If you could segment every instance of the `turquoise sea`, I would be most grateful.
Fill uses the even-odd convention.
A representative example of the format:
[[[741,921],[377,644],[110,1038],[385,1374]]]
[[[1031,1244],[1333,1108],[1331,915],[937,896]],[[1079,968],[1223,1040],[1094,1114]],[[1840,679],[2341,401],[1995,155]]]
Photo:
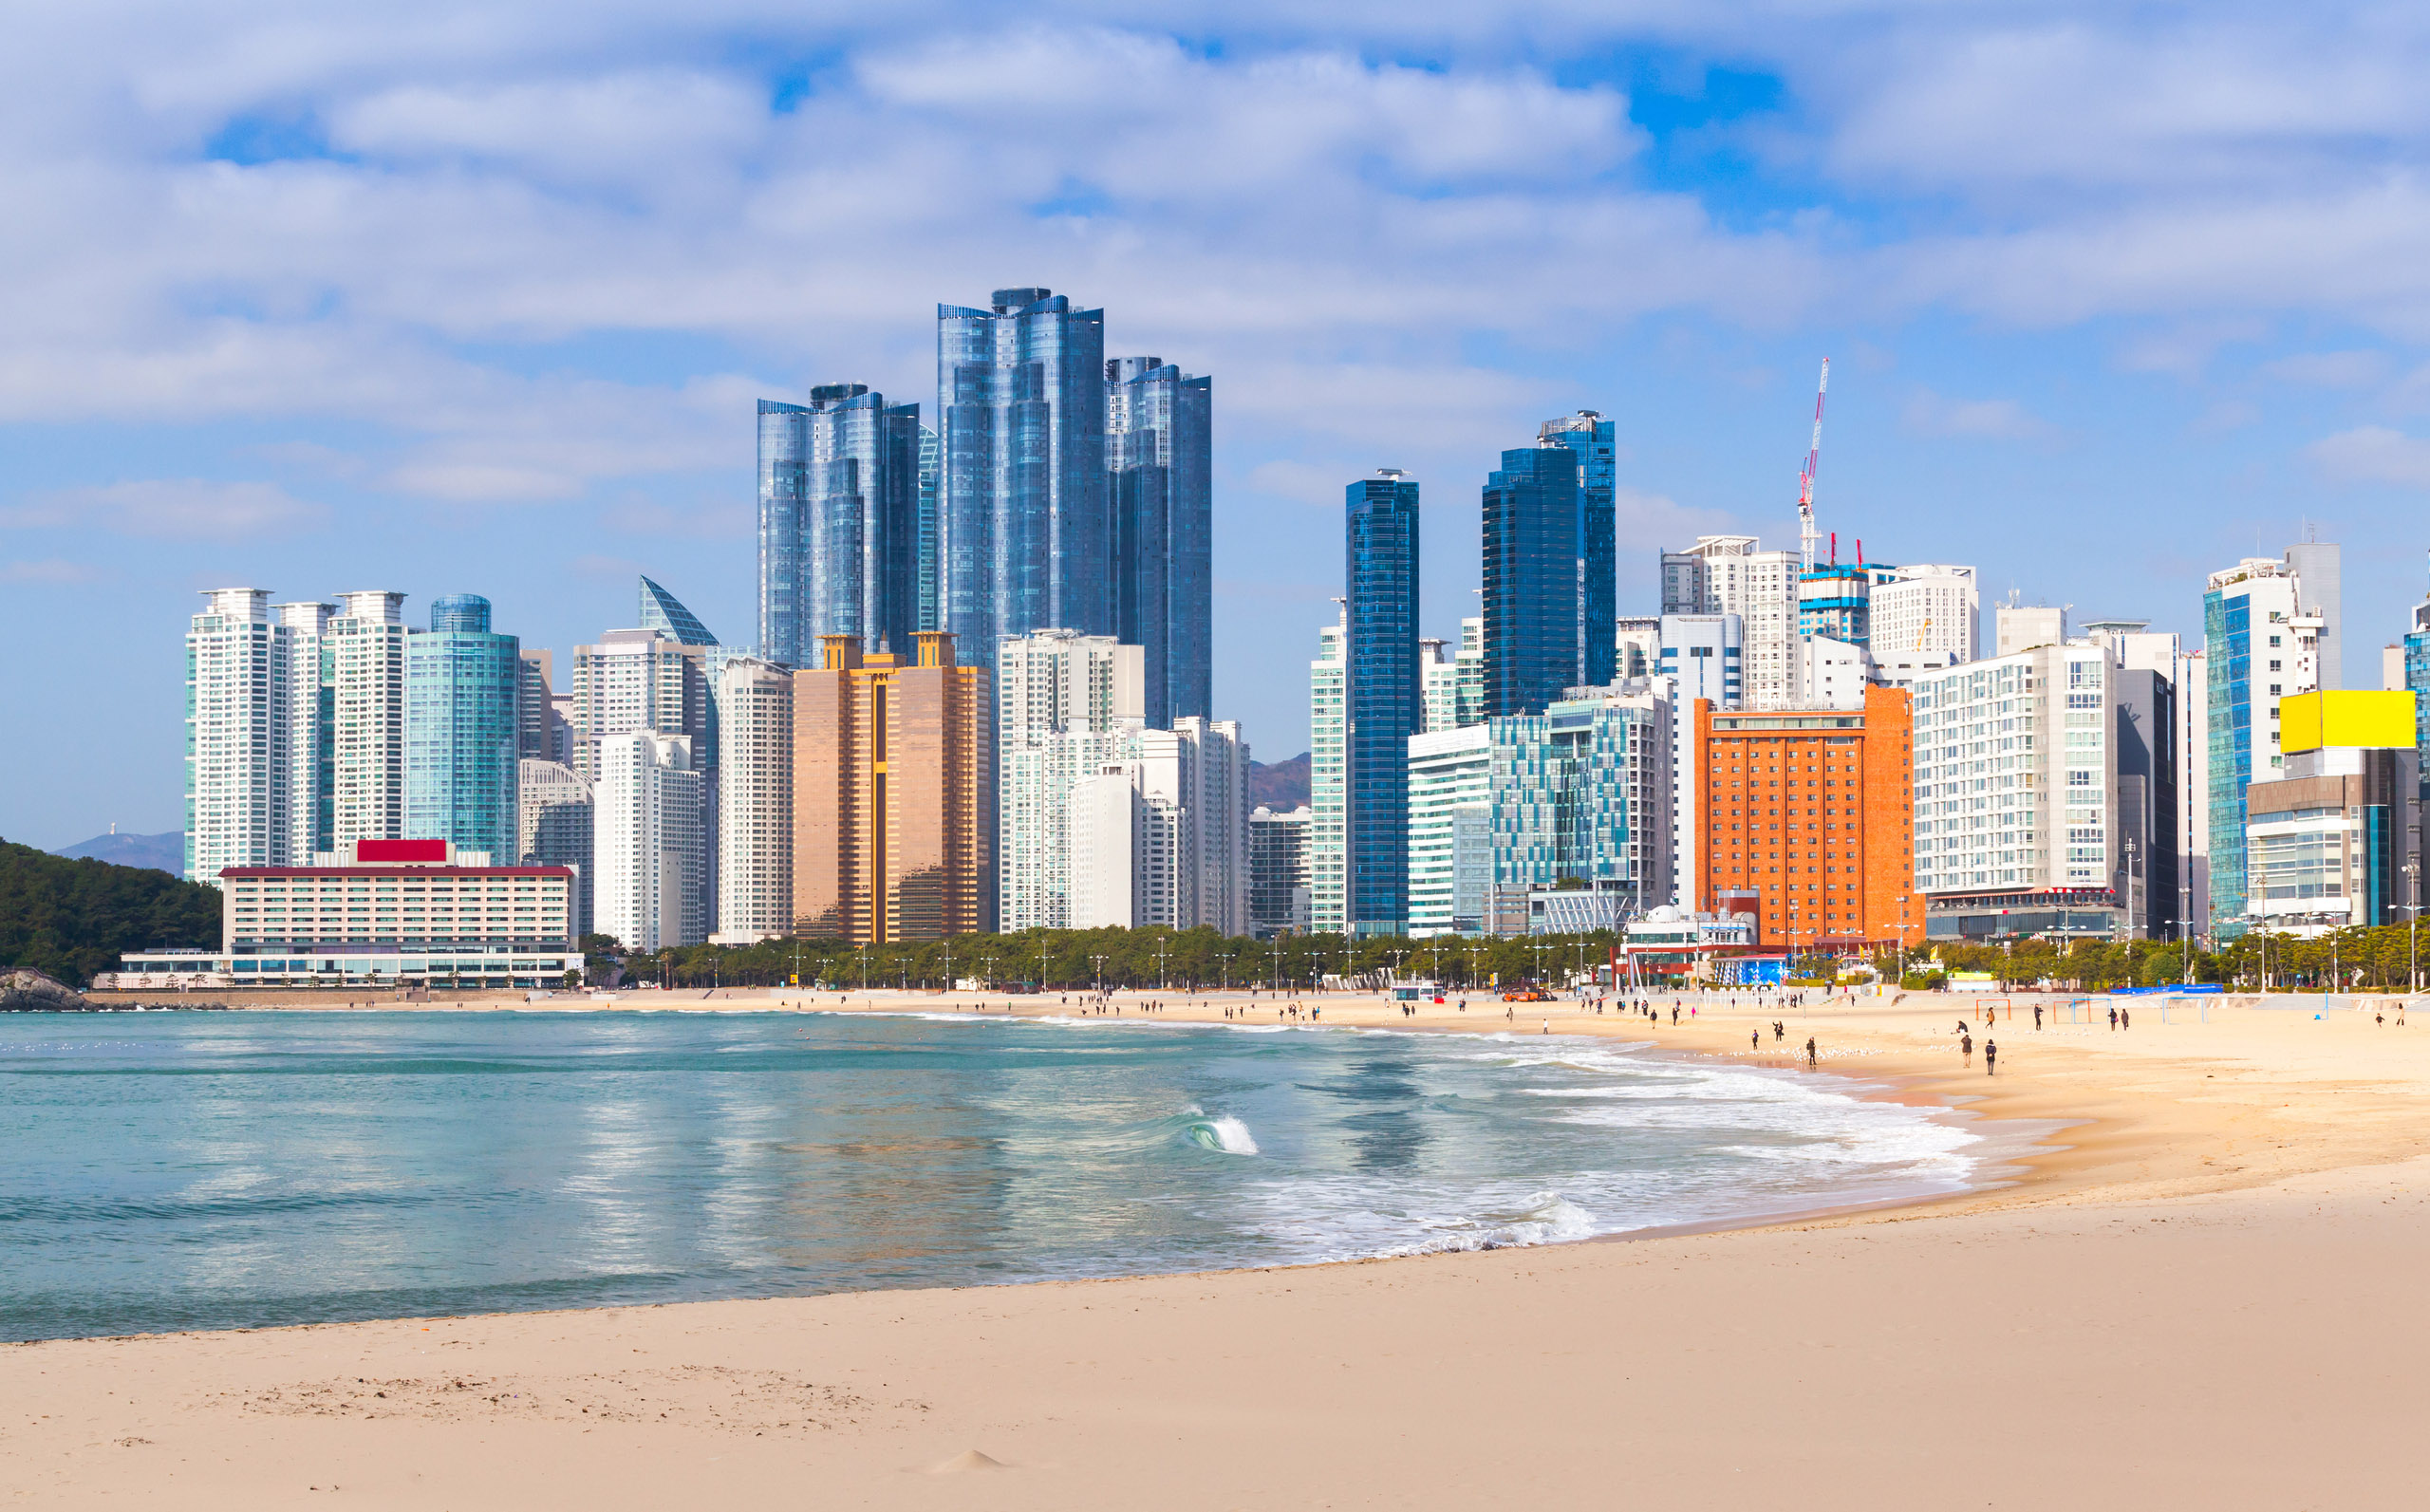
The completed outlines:
[[[1170,1272],[1559,1241],[1657,1226],[1717,1223],[1958,1190],[1973,1176],[1981,1143],[1964,1128],[1913,1108],[1853,1097],[1836,1078],[1672,1057],[1602,1040],[1085,1020],[772,1013],[146,1013],[0,1016],[0,1335],[14,1339]]]

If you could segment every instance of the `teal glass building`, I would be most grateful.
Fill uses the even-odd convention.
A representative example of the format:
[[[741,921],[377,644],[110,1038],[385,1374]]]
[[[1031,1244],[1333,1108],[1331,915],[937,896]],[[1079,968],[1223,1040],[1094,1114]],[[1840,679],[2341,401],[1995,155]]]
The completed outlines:
[[[517,703],[522,675],[518,638],[491,632],[491,603],[477,594],[441,596],[432,605],[430,628],[405,639],[404,837],[449,840],[461,849],[486,851],[497,865],[513,865],[517,848],[518,744]]]
[[[1388,935],[1405,932],[1409,911],[1408,738],[1423,730],[1423,695],[1418,637],[1420,545],[1419,484],[1393,468],[1346,489],[1346,658],[1345,924],[1351,935]]]

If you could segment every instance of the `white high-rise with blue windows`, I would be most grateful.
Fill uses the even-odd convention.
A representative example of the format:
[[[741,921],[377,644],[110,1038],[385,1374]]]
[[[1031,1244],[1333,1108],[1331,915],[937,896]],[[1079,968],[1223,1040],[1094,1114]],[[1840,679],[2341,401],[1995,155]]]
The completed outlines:
[[[2247,791],[2252,783],[2272,780],[2284,771],[2279,705],[2284,697],[2320,689],[2319,641],[2325,619],[2313,607],[2295,569],[2280,559],[2251,558],[2211,575],[2205,599],[2205,664],[2207,672],[2209,882],[2213,927],[2226,933],[2241,933],[2246,901]]]

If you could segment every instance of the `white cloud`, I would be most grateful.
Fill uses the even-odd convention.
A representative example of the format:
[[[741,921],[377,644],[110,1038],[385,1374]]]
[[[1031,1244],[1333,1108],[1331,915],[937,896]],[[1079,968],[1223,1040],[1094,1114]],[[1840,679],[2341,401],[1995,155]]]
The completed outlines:
[[[101,574],[87,565],[53,558],[0,562],[0,582],[27,585],[71,585],[96,581]]]
[[[0,508],[0,527],[45,529],[91,527],[122,535],[213,539],[316,528],[325,522],[328,512],[320,505],[296,499],[273,484],[180,479],[134,481],[54,492],[19,506]]]
[[[2055,434],[2054,427],[2025,410],[2016,401],[2003,399],[1964,401],[1949,399],[1927,389],[1919,389],[1911,397],[1902,413],[1902,422],[1909,431],[1927,436],[2011,440],[2044,439]]]
[[[2334,480],[2351,483],[2384,483],[2430,490],[2430,441],[2380,426],[2361,426],[2327,437],[2306,448],[2306,455],[2324,475]]]

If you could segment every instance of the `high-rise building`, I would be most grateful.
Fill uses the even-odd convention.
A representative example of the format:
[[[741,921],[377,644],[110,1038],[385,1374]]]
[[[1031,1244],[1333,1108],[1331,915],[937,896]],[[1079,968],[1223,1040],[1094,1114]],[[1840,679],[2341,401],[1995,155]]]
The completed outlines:
[[[1419,484],[1398,469],[1383,469],[1346,488],[1346,867],[1345,909],[1348,933],[1387,935],[1401,933],[1407,922],[1407,738],[1422,729],[1422,686],[1417,659],[1420,567]],[[1486,637],[1488,663],[1494,653],[1491,624]]]
[[[2304,615],[2321,621],[2316,636],[2317,687],[2326,691],[2345,688],[2342,659],[2342,550],[2338,544],[2309,540],[2290,546],[2283,556],[2289,570],[2302,587]]]
[[[1106,636],[1089,636],[1064,629],[1042,629],[998,643],[995,691],[997,720],[999,927],[1007,930],[1069,927],[1073,880],[1069,797],[1074,784],[1098,774],[1099,766],[1130,757],[1124,737],[1141,727],[1145,694],[1144,649]]]
[[[597,775],[597,744],[609,736],[638,731],[686,735],[697,743],[707,738],[710,704],[702,647],[685,644],[660,628],[608,629],[597,643],[574,647],[571,688],[573,767],[588,775]]]
[[[555,760],[558,745],[552,688],[553,653],[546,649],[522,649],[520,656],[516,716],[517,758]]]
[[[870,646],[907,654],[920,613],[921,428],[918,404],[891,405],[863,383],[833,383],[813,387],[807,407],[759,401],[759,553],[760,650],[786,665],[805,665],[825,634],[852,634]]]
[[[319,602],[299,602],[272,606],[284,632],[289,720],[286,764],[288,842],[284,855],[290,864],[299,864],[333,848],[334,664],[326,643],[326,631],[335,607]]]
[[[2060,644],[2066,638],[2064,607],[2006,606],[1995,608],[1995,656],[2004,657],[2041,646]]]
[[[1598,895],[1614,928],[1622,919],[1669,903],[1673,893],[1671,716],[1662,693],[1601,693],[1553,701],[1541,714],[1490,720],[1492,889],[1505,905],[1487,905],[1488,920],[1523,915],[1526,892],[1571,883]]]
[[[1611,631],[1617,621],[1616,449],[1615,424],[1590,409],[1542,423],[1539,443],[1564,446],[1576,455],[1579,477],[1579,508],[1574,547],[1575,600],[1569,610],[1577,649],[1576,685],[1602,685],[1629,673],[1617,668],[1617,644]]]
[[[861,943],[930,940],[995,927],[994,820],[988,668],[957,665],[950,632],[914,632],[914,662],[902,663],[890,653],[865,654],[853,637],[832,637],[822,645],[821,665],[794,674],[794,917],[797,932]]]
[[[1875,579],[1870,588],[1871,651],[1878,662],[1922,658],[1944,652],[1952,664],[1976,660],[1979,643],[1979,594],[1975,569],[1970,566],[1916,564],[1893,568],[1887,580]]]
[[[1872,644],[1871,597],[1877,569],[1860,564],[1841,564],[1833,561],[1797,574],[1797,635],[1801,642],[1821,638],[1834,640],[1864,650]],[[1802,702],[1805,697],[1802,689],[1799,696]]]
[[[1484,722],[1486,688],[1482,617],[1462,620],[1462,638],[1455,655],[1441,639],[1421,639],[1419,658],[1423,731],[1431,732],[1460,728]]]
[[[1501,469],[1490,474],[1483,491],[1483,598],[1488,717],[1538,712],[1570,686],[1609,681],[1615,623],[1607,607],[1591,639],[1581,632],[1585,584],[1582,489],[1578,453],[1548,440],[1530,448],[1504,451]],[[1589,639],[1600,676],[1585,675]]]
[[[327,621],[324,631],[330,679],[331,847],[339,848],[359,840],[404,838],[405,705],[406,629],[401,613],[405,594],[386,590],[362,590],[339,594],[339,612]]]
[[[1115,358],[1106,363],[1106,460],[1113,535],[1114,631],[1122,642],[1144,647],[1147,722],[1165,729],[1181,717],[1207,718],[1211,711],[1211,377],[1189,377],[1156,357]]]
[[[1624,681],[1650,678],[1659,674],[1662,658],[1661,619],[1656,616],[1622,616],[1616,621],[1615,654],[1610,681]]]
[[[2250,923],[2276,931],[2312,937],[2342,928],[2396,924],[2409,921],[2421,849],[2417,696],[2410,691],[2325,690],[2287,697],[2282,706],[2284,769],[2271,780],[2252,782],[2248,791],[2247,865]]]
[[[1281,934],[1308,932],[1310,913],[1310,893],[1307,866],[1307,841],[1312,810],[1304,804],[1295,810],[1280,813],[1262,806],[1250,813],[1247,836],[1250,933],[1257,939],[1270,939]]]
[[[1696,819],[1705,832],[1697,847],[1703,869],[1694,894],[1698,910],[1754,911],[1760,946],[1805,950],[1922,938],[1924,914],[1915,891],[1910,787],[1912,760],[1909,695],[1902,690],[1875,687],[1860,711],[1782,711],[1726,713],[1701,701],[1695,709],[1704,801]]]
[[[995,289],[989,309],[939,305],[938,351],[942,553],[944,581],[943,626],[976,655],[1003,637],[1044,627],[1066,627],[1087,634],[1114,634],[1112,532],[1107,495],[1103,311],[1072,309],[1068,298],[1038,288]]]
[[[793,922],[793,760],[794,756],[793,678],[790,669],[759,658],[735,657],[720,670],[720,753],[718,812],[717,938],[720,943],[746,943],[791,932]]]
[[[2416,694],[2417,745],[2424,776],[2425,797],[2430,797],[2430,597],[2413,609],[2411,627],[2401,643],[2402,687]]]
[[[1482,928],[1492,861],[1490,819],[1492,756],[1489,723],[1416,734],[1409,739],[1410,907],[1408,932],[1413,936],[1477,932]]]
[[[2241,932],[2246,907],[2245,847],[2248,787],[2275,777],[2284,768],[2279,705],[2282,698],[2319,690],[2318,639],[2324,621],[2305,608],[2309,597],[2292,569],[2277,559],[2251,558],[2210,575],[2205,600],[2205,663],[2207,674],[2207,754],[2210,912],[2215,931]]]
[[[1692,910],[1702,868],[1698,848],[1703,831],[1697,821],[1702,767],[1696,741],[1695,705],[1699,700],[1733,713],[1741,707],[1743,692],[1743,624],[1735,614],[1680,614],[1661,616],[1658,670],[1671,716],[1672,869],[1674,906]]]
[[[593,847],[595,819],[592,783],[559,761],[524,758],[518,764],[518,842],[514,865],[566,868],[571,874],[570,902],[574,936],[592,933]]]
[[[1875,681],[1871,658],[1863,646],[1819,634],[1802,637],[1797,648],[1799,703],[1804,708],[1861,708],[1868,686]]]
[[[516,637],[491,631],[491,604],[479,595],[458,594],[433,601],[429,630],[408,635],[405,645],[404,837],[447,840],[461,849],[505,858],[514,856],[517,837],[518,723],[524,667]]]
[[[639,604],[637,624],[641,628],[656,630],[685,645],[707,646],[718,644],[717,639],[693,613],[663,587],[643,575],[639,580]]]
[[[1248,875],[1244,798],[1247,752],[1233,722],[1185,719],[1172,731],[1131,729],[1094,738],[1115,747],[1112,755],[1075,781],[1067,797],[1070,885],[1069,927],[1209,927],[1227,935],[1247,934]]]
[[[1336,625],[1320,627],[1317,656],[1310,664],[1311,710],[1311,818],[1305,839],[1305,861],[1311,896],[1311,931],[1336,934],[1346,928],[1348,753],[1346,737],[1347,608],[1340,611]]]
[[[693,768],[690,737],[636,730],[603,737],[597,744],[598,772],[593,792],[593,927],[633,951],[646,952],[704,942],[707,932],[701,904],[701,876],[704,870],[701,775]]]
[[[2198,647],[2179,653],[2171,676],[2178,700],[2178,811],[2179,916],[2186,936],[2204,934],[2210,930],[2209,832],[2209,683],[2206,650]]]
[[[1928,673],[1915,682],[1914,697],[1916,878],[1932,939],[2036,934],[2157,939],[2172,935],[2179,909],[2176,690],[2167,677],[2151,667],[2126,665],[2114,638],[2066,641]]]
[[[941,629],[943,588],[941,502],[942,440],[936,427],[924,424],[919,429],[919,465],[916,513],[917,547],[914,570],[917,598],[917,630]]]
[[[224,868],[283,865],[290,842],[290,663],[288,627],[271,620],[267,590],[235,588],[207,590],[205,610],[192,617],[186,638],[186,834],[184,873],[189,880],[217,886]]]
[[[1751,710],[1786,709],[1796,702],[1799,669],[1797,655],[1799,552],[1761,551],[1756,536],[1700,536],[1689,551],[1663,553],[1661,568],[1663,615],[1738,615],[1741,623],[1742,707]]]

